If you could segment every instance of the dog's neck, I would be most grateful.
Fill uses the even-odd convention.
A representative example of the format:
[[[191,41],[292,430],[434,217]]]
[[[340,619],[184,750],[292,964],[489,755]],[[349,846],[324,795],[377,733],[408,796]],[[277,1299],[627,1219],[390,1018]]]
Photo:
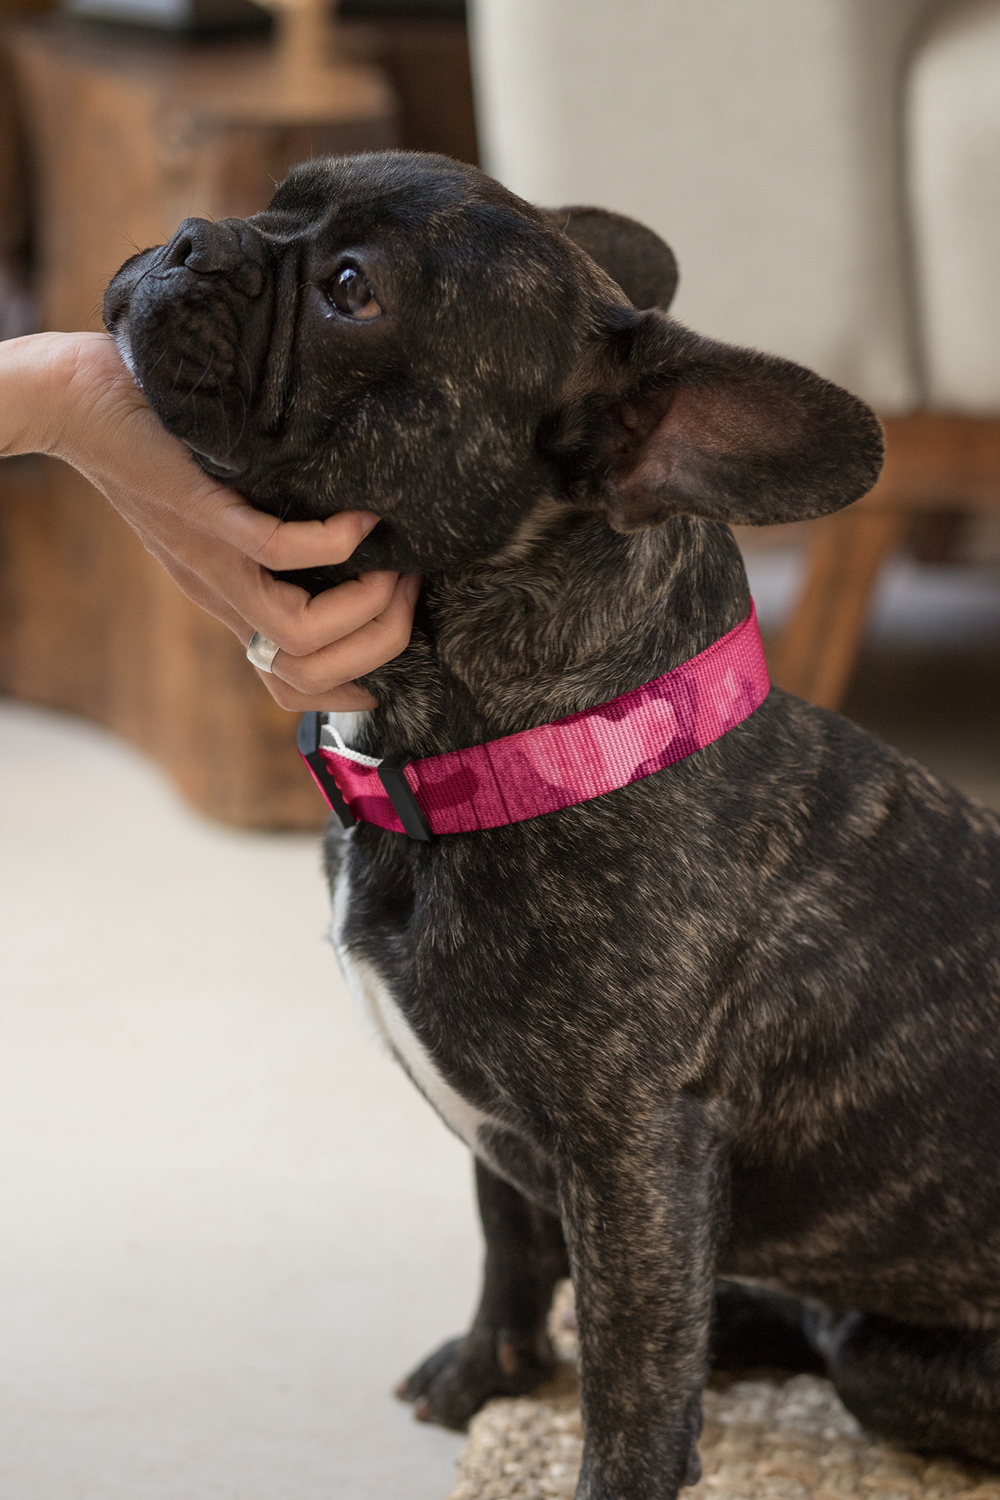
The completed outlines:
[[[351,742],[370,753],[430,756],[511,734],[599,704],[638,686],[698,653],[732,628],[749,612],[749,594],[742,559],[727,526],[680,516],[655,529],[629,535],[611,532],[602,518],[543,502],[503,551],[454,575],[427,577],[409,649],[365,680],[380,706],[352,726]]]

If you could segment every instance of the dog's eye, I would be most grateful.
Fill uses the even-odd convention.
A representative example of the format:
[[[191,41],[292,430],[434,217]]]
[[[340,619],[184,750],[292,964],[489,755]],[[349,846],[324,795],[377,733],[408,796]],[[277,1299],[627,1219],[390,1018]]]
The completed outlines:
[[[326,288],[328,298],[342,315],[361,320],[369,320],[380,315],[382,310],[366,279],[356,267],[346,266],[333,277]]]

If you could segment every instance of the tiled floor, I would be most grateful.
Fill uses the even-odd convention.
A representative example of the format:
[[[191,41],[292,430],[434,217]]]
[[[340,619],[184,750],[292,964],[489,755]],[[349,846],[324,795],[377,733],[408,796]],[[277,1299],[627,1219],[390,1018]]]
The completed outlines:
[[[412,1361],[465,1323],[474,1297],[479,1249],[466,1156],[354,1015],[324,937],[326,899],[313,838],[244,835],[206,823],[184,807],[150,764],[106,734],[77,722],[9,703],[0,707],[0,912],[0,1500],[444,1500],[461,1439],[417,1424],[387,1391]],[[896,604],[883,602],[847,710],[970,790],[1000,806],[1000,660],[997,574],[980,575],[980,604],[969,607],[969,589],[939,574],[898,584]],[[779,614],[788,561],[750,558],[763,617]]]

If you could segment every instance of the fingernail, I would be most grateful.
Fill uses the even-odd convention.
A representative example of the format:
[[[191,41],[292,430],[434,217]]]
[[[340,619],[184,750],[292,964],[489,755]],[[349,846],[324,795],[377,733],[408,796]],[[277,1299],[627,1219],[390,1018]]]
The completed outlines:
[[[377,515],[373,513],[361,512],[360,515],[362,519],[362,535],[367,536],[374,528],[378,523],[381,518]]]
[[[415,607],[420,591],[422,583],[422,576],[418,574],[408,576],[403,581],[403,588],[404,596],[411,607]]]

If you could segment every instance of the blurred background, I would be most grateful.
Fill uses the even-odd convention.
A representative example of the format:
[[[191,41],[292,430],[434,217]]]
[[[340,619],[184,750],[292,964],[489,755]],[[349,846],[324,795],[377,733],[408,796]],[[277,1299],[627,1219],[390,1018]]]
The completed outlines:
[[[444,1497],[460,1439],[416,1427],[386,1393],[408,1365],[465,1323],[474,1297],[478,1247],[465,1154],[355,1019],[324,942],[325,902],[315,835],[323,813],[294,750],[294,720],[275,708],[228,632],[187,604],[99,495],[59,462],[27,458],[0,463],[0,798],[4,848],[0,1074],[0,1495],[22,1497]],[[0,0],[0,339],[43,328],[97,328],[103,286],[132,249],[164,241],[184,216],[254,213],[292,162],[312,154],[401,145],[479,162],[517,192],[541,204],[596,203],[643,219],[673,245],[682,271],[675,313],[700,331],[795,358],[864,396],[885,421],[889,460],[877,490],[841,517],[741,535],[775,681],[870,727],[973,795],[1000,806],[1000,0],[473,0],[343,0],[337,15],[305,0],[265,10],[250,0],[69,0],[61,9]]]

